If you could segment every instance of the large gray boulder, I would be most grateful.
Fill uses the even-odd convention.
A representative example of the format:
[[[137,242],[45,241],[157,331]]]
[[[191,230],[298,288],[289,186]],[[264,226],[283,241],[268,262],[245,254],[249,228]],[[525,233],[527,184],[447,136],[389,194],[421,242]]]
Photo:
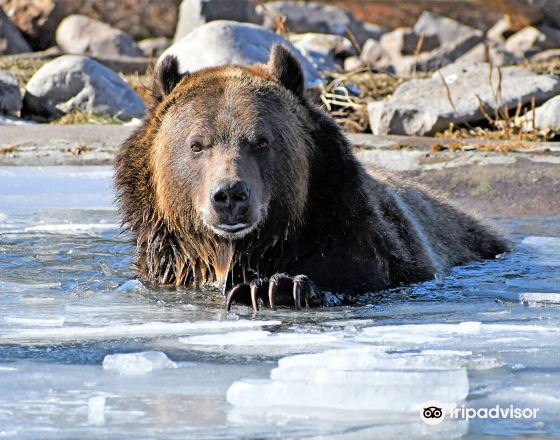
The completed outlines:
[[[150,38],[139,41],[138,44],[139,48],[143,51],[144,56],[152,58],[153,57],[157,58],[172,44],[172,40],[165,37],[158,37],[156,38]]]
[[[371,27],[356,19],[354,15],[348,10],[315,2],[301,1],[273,1],[257,6],[257,12],[262,15],[263,26],[275,31],[278,17],[286,17],[286,26],[290,32],[303,33],[307,32],[348,36],[347,31],[352,34],[361,46],[368,38],[379,38],[383,31],[378,27]]]
[[[107,115],[124,120],[143,117],[145,110],[144,102],[128,84],[116,73],[99,63],[87,57],[74,55],[64,55],[46,64],[35,73],[27,84],[23,104],[23,113],[27,115],[36,115],[49,118],[60,116],[67,113],[78,112]]]
[[[413,80],[402,84],[388,100],[369,103],[368,109],[371,128],[374,134],[429,135],[447,129],[450,123],[456,124],[479,121],[484,118],[478,97],[489,114],[494,115],[494,110],[507,107],[510,111],[516,108],[519,102],[526,106],[534,96],[538,104],[560,93],[560,78],[550,75],[539,75],[521,67],[506,67],[502,69],[502,79],[500,85],[498,68],[494,68],[490,76],[490,65],[485,63],[471,64],[458,63],[446,67],[437,72],[429,79]]]
[[[322,83],[321,75],[313,65],[285,38],[269,30],[257,25],[223,20],[218,20],[206,24],[197,28],[181,40],[175,43],[162,54],[158,62],[168,55],[173,55],[178,58],[180,72],[193,72],[205,68],[231,64],[250,65],[256,63],[266,63],[268,59],[270,50],[274,43],[281,42],[289,48],[299,61],[303,68],[307,85],[316,85]]]
[[[16,114],[22,109],[22,99],[17,78],[13,73],[2,71],[0,71],[0,113],[7,114]]]
[[[0,55],[8,55],[29,52],[32,50],[25,40],[16,26],[15,26],[4,12],[0,6]]]
[[[423,34],[427,36],[437,36],[442,43],[448,43],[456,40],[463,39],[474,34],[479,36],[483,34],[478,30],[450,18],[441,16],[433,12],[425,11],[419,17],[414,27],[414,32],[418,35]]]
[[[182,0],[179,10],[179,15],[174,40],[176,42],[183,38],[196,28],[208,22],[219,20],[228,20],[242,22],[257,23],[261,20],[255,10],[255,3],[250,0]]]
[[[56,33],[56,41],[59,47],[69,54],[83,54],[101,57],[135,56],[136,57],[143,56],[143,53],[131,36],[120,30],[112,27],[100,21],[81,15],[72,15],[65,18],[58,27]]]

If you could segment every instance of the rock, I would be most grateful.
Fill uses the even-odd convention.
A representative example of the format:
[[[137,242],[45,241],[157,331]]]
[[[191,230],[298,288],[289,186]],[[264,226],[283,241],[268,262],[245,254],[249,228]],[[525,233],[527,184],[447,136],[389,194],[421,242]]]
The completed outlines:
[[[142,74],[147,73],[150,62],[149,58],[144,56],[140,57],[122,56],[110,57],[92,56],[91,58],[109,68],[109,69],[122,74],[133,74],[137,73]]]
[[[294,34],[290,35],[289,39],[294,45],[314,66],[318,71],[333,71],[340,70],[340,65],[343,59],[355,52],[354,46],[352,45],[351,41],[344,37],[337,35],[307,33],[305,34]]]
[[[543,14],[547,23],[557,28],[560,28],[560,2],[557,0],[547,0],[543,8]]]
[[[450,18],[441,16],[433,12],[425,11],[419,17],[413,29],[416,34],[423,34],[427,36],[437,36],[442,44],[444,44],[468,37],[472,35],[481,35],[480,31]]]
[[[514,54],[506,50],[500,43],[486,42],[480,43],[472,49],[457,59],[457,62],[464,63],[488,62],[495,66],[500,66],[513,65],[518,63],[522,60]]]
[[[71,55],[64,55],[42,66],[32,77],[27,84],[23,102],[23,108],[22,113],[26,115],[35,115],[50,118],[73,112],[82,112],[107,115],[124,120],[143,117],[145,110],[145,106],[142,100],[126,82],[116,73],[92,59],[83,56]]]
[[[13,73],[2,71],[0,71],[0,113],[5,114],[16,114],[22,109],[22,99],[18,82],[16,77]]]
[[[344,60],[344,64],[343,65],[344,71],[352,71],[356,69],[360,69],[365,67],[365,63],[364,62],[360,57],[354,56],[350,56]]]
[[[507,39],[505,43],[505,48],[520,57],[530,57],[544,50],[558,48],[560,45],[560,31],[549,26],[542,25],[537,27],[529,26],[524,28]]]
[[[169,55],[174,55],[178,57],[180,72],[195,71],[204,68],[229,64],[235,64],[250,65],[258,62],[266,63],[272,45],[276,42],[280,42],[288,46],[302,65],[308,85],[316,85],[322,83],[321,75],[309,61],[285,38],[269,30],[257,25],[246,23],[241,23],[230,21],[220,20],[208,23],[199,27],[182,39],[174,44],[161,55],[160,60]]]
[[[16,26],[15,26],[4,12],[0,6],[0,55],[8,55],[22,53],[31,51],[30,47],[25,40]]]
[[[422,52],[432,51],[440,46],[440,41],[438,35],[428,35],[426,34],[422,37],[410,28],[398,28],[381,36],[380,43],[384,52],[388,55],[389,59],[396,59],[400,58],[404,55],[411,55],[416,53],[417,49],[419,53]],[[421,39],[422,41],[421,45],[419,45]]]
[[[433,71],[453,63],[462,56],[467,53],[483,41],[482,33],[474,33],[463,38],[450,42],[444,44],[439,48],[433,51],[422,53],[417,56],[405,56],[401,58],[393,60],[389,62],[390,66],[385,65],[385,67],[391,67],[393,71],[400,75],[407,75],[413,72],[420,71]]]
[[[153,57],[157,58],[172,44],[172,40],[168,38],[164,37],[159,37],[157,38],[150,38],[142,40],[138,42],[138,46],[145,56],[149,57]]]
[[[160,36],[172,37],[177,23],[177,10],[178,0],[121,0],[117,1],[93,0],[0,0],[15,23],[31,44],[34,50],[44,50],[56,44],[55,33],[60,22],[66,17],[72,14],[82,14],[101,21],[124,31],[138,39]]]
[[[509,15],[504,15],[501,19],[496,22],[486,33],[487,39],[498,43],[504,43],[506,39],[514,33],[512,24],[511,19]]]
[[[131,36],[100,21],[81,15],[71,15],[63,20],[60,24],[56,32],[56,40],[59,47],[69,54],[86,54],[106,57],[126,55],[127,56],[143,56],[142,52]]]
[[[550,75],[539,75],[521,67],[506,67],[502,69],[501,96],[498,90],[498,68],[493,68],[490,85],[490,66],[485,63],[471,64],[457,63],[446,67],[437,72],[429,79],[412,80],[400,85],[390,100],[370,103],[368,109],[371,128],[374,134],[431,135],[448,127],[451,122],[455,124],[480,121],[483,117],[477,95],[485,103],[486,111],[492,115],[498,106],[514,110],[520,101],[524,106],[534,97],[538,104],[560,93],[560,78]],[[451,103],[447,93],[451,96]]]
[[[380,28],[370,25],[366,26],[360,21],[348,10],[315,2],[299,1],[273,1],[257,6],[256,10],[262,17],[264,26],[272,30],[276,30],[277,18],[286,16],[286,25],[289,32],[302,33],[318,33],[348,36],[347,29],[361,46],[369,38],[379,38]]]
[[[5,10],[9,12],[14,22],[30,42],[34,50],[44,50],[56,44],[55,37],[56,28],[62,19],[75,11],[71,0],[4,0],[3,5]]]
[[[182,0],[179,10],[179,18],[177,24],[174,40],[176,42],[184,37],[196,28],[208,22],[219,20],[228,20],[241,22],[258,23],[260,19],[255,10],[255,3],[249,0]]]
[[[377,63],[383,57],[384,51],[382,46],[380,42],[374,39],[369,39],[364,43],[360,57],[361,61],[366,64],[373,65]]]
[[[541,62],[548,62],[558,60],[560,60],[560,49],[549,49],[538,53],[532,57],[531,58],[532,61]]]
[[[560,95],[559,95],[547,101],[541,106],[535,109],[534,114],[534,118],[535,128],[541,130],[548,130],[556,133],[560,133]],[[532,128],[533,112],[531,111],[523,117],[527,128]]]
[[[368,35],[368,39],[371,39],[378,40],[386,33],[390,31],[387,27],[381,26],[377,24],[371,23],[363,22],[363,27]]]

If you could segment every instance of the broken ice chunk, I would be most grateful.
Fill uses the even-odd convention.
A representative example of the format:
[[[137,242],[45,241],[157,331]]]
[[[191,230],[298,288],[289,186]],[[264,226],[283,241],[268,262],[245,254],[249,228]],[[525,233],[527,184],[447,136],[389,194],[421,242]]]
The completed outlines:
[[[463,401],[468,394],[469,386],[466,369],[450,370],[341,371],[326,369],[281,369],[273,374],[273,380],[244,380],[236,382],[229,388],[226,395],[228,402],[235,406],[259,408],[287,406],[336,408],[346,410],[409,412],[417,411],[425,401],[434,399],[448,405]]]
[[[256,321],[240,320],[238,321],[205,321],[173,323],[161,322],[147,322],[140,324],[99,326],[82,326],[54,328],[40,328],[18,329],[0,334],[0,342],[4,344],[12,344],[25,342],[42,343],[47,343],[69,341],[100,340],[110,340],[126,338],[175,336],[245,330],[253,328],[259,328],[266,325],[272,326],[279,325],[281,321]]]
[[[104,359],[103,364],[103,368],[107,370],[112,370],[124,375],[142,375],[150,373],[154,370],[169,368],[177,368],[177,364],[169,359],[164,353],[156,351],[144,351],[146,352],[107,355]]]
[[[105,423],[105,408],[106,398],[103,396],[97,396],[91,397],[88,401],[88,424],[101,425]]]
[[[560,306],[560,293],[533,292],[527,292],[520,294],[520,303],[525,304],[529,306],[536,306],[555,305]]]
[[[238,354],[255,354],[270,355],[287,354],[305,351],[317,351],[329,347],[338,346],[343,339],[343,333],[337,332],[316,334],[304,333],[273,333],[261,330],[204,335],[179,338],[180,342],[195,350],[211,352],[217,351]]]
[[[22,326],[28,326],[51,327],[61,327],[64,325],[65,317],[43,318],[17,317],[10,316],[4,317],[4,321],[9,324],[14,324]]]

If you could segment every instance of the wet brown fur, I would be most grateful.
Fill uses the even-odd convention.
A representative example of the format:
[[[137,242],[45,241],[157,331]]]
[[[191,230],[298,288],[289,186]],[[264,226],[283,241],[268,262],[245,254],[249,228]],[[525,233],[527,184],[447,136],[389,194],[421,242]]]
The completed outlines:
[[[309,102],[303,95],[303,75],[285,49],[276,49],[276,63],[249,67],[229,66],[207,69],[193,74],[177,75],[176,59],[166,59],[156,72],[153,92],[155,103],[144,123],[123,145],[116,159],[116,187],[125,224],[135,238],[137,247],[136,266],[141,279],[154,283],[179,286],[189,285],[198,286],[226,279],[229,273],[233,283],[255,276],[269,276],[278,272],[309,275],[321,288],[342,293],[361,293],[428,279],[454,265],[482,258],[491,258],[507,249],[507,244],[485,226],[424,189],[398,181],[380,171],[368,174],[352,155],[351,147],[334,121],[325,113]],[[172,174],[178,159],[168,146],[177,144],[181,107],[195,97],[206,98],[209,108],[200,108],[200,116],[183,124],[205,124],[205,114],[214,115],[213,103],[230,96],[235,127],[250,131],[257,117],[269,118],[277,126],[283,151],[272,175],[273,188],[267,210],[258,229],[240,240],[228,241],[213,234],[200,222],[200,200],[205,194],[193,194],[195,176]],[[253,99],[282,104],[265,109],[264,116],[252,114]]]

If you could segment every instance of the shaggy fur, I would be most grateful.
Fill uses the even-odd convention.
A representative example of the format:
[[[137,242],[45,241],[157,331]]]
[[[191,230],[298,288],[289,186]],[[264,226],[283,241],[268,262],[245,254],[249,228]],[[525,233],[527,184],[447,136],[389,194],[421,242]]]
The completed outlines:
[[[137,242],[136,266],[141,279],[154,283],[179,286],[197,286],[227,279],[229,285],[279,273],[307,275],[322,290],[351,294],[358,294],[429,279],[455,265],[478,259],[491,258],[507,250],[507,244],[482,224],[425,190],[379,171],[368,174],[353,156],[350,145],[333,119],[305,98],[303,75],[297,62],[283,46],[274,46],[269,64],[249,67],[233,66],[208,69],[180,76],[176,59],[169,57],[159,64],[154,81],[154,105],[147,120],[123,145],[116,159],[116,185],[124,222]],[[242,236],[227,238],[214,233],[207,220],[212,215],[207,201],[212,185],[223,176],[251,181],[255,200],[254,215],[258,222],[251,231]],[[266,152],[251,147],[262,132],[271,140]],[[195,156],[187,145],[195,142],[204,145],[204,151]]]

